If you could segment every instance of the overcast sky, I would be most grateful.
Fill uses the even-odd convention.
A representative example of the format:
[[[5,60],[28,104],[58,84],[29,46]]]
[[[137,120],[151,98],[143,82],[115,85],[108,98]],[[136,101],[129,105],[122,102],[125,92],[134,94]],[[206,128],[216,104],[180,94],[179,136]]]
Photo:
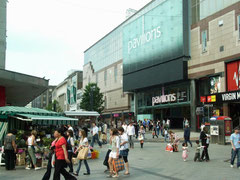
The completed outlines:
[[[82,70],[83,62],[83,52],[90,46],[118,25],[125,20],[125,15],[126,9],[131,8],[138,10],[151,0],[9,0],[7,11],[7,46],[6,69],[40,77],[44,77],[50,80],[50,85],[57,85],[66,78],[68,71],[72,69],[78,69]]]

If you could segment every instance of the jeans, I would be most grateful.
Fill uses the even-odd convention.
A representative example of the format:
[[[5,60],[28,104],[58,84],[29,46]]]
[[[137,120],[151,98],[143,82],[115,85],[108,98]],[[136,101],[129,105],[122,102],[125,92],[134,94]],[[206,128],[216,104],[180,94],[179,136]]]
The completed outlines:
[[[158,128],[157,128],[157,133],[158,137],[160,133],[160,129]]]
[[[190,138],[184,138],[185,140],[186,145],[188,142],[191,146],[192,148],[192,141],[191,143]]]
[[[11,170],[15,169],[15,156],[16,156],[14,152],[14,150],[7,150],[3,151],[5,152],[5,161],[6,167],[5,165],[6,170]]]
[[[240,148],[236,148],[235,152],[232,148],[231,157],[231,165],[234,165],[234,161],[237,155],[237,167],[240,167]]]
[[[52,166],[51,162],[52,160],[52,155],[54,154],[50,153],[47,167],[47,170],[42,179],[43,180],[49,180],[51,176],[51,172]]]
[[[73,152],[68,152],[68,158],[70,161],[70,163],[68,165],[70,170],[69,171],[69,172],[73,172],[73,166],[72,162]]]
[[[168,140],[168,135],[166,135],[168,134],[164,135],[164,142],[167,142]]]
[[[53,180],[60,180],[60,174],[62,174],[66,180],[76,180],[76,178],[70,174],[65,170],[66,165],[66,161],[64,160],[57,160],[56,158],[55,165],[55,170]]]
[[[94,147],[95,140],[96,141],[97,141],[98,144],[101,148],[102,145],[100,141],[99,140],[98,134],[95,134],[92,138],[91,146]]]
[[[78,174],[81,168],[82,161],[84,161],[84,163],[88,174],[89,173],[90,175],[90,169],[88,165],[87,160],[79,160],[78,169],[77,167],[76,174]]]
[[[133,135],[129,135],[129,142],[130,148],[134,148],[133,137]]]
[[[33,164],[34,165],[36,165],[36,159],[34,147],[33,146],[29,147],[31,146],[28,147],[28,152],[30,157]]]

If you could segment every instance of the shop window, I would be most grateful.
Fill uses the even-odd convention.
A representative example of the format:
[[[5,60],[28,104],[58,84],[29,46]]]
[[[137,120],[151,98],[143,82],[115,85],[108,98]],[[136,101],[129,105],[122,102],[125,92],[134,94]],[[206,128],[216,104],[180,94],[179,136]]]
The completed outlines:
[[[117,74],[118,76],[117,70],[117,66],[115,66],[114,69],[114,78],[115,84],[117,81]]]
[[[207,51],[207,30],[203,30],[205,31],[202,31],[202,51],[203,53]]]
[[[105,70],[104,73],[104,81],[106,87],[107,84],[107,70]]]

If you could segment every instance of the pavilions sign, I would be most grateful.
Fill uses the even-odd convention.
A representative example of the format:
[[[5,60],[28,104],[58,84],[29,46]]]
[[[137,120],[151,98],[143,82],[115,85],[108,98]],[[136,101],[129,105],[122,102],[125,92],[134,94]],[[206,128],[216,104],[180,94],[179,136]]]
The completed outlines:
[[[183,92],[180,92],[164,95],[152,97],[152,106],[154,106],[158,104],[170,103],[185,102],[187,101],[187,92],[185,91],[181,91]]]

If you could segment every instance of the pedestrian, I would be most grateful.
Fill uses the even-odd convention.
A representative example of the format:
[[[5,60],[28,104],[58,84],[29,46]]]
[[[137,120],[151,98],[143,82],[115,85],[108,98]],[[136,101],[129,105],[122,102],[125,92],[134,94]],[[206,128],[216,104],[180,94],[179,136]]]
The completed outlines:
[[[100,123],[98,123],[98,137],[100,138],[102,134],[102,124]]]
[[[187,161],[188,156],[188,152],[189,152],[187,143],[183,143],[182,146],[182,157],[185,163],[186,159]]]
[[[231,146],[232,144],[231,157],[231,165],[232,169],[234,166],[234,162],[237,155],[237,168],[240,168],[240,139],[239,128],[235,128],[234,133],[230,136]]]
[[[135,138],[138,139],[138,134],[139,128],[139,124],[135,121],[134,125],[135,131]]]
[[[201,123],[201,128],[200,126],[201,132],[202,132],[205,126],[204,123]]]
[[[92,131],[92,138],[91,147],[94,147],[94,144],[96,140],[97,142],[101,149],[102,147],[102,145],[100,141],[99,142],[98,130],[98,126],[97,128],[96,123],[92,123],[93,128]]]
[[[156,124],[154,124],[152,130],[152,135],[154,139],[155,135],[158,139],[157,130]]]
[[[72,130],[68,130],[67,133],[67,144],[68,158],[70,162],[69,164],[68,162],[69,170],[70,168],[69,173],[73,173],[73,168],[72,159],[74,151],[74,147],[75,145],[73,137],[73,132]]]
[[[142,123],[143,126],[146,132],[146,125],[147,127],[146,122],[146,120],[144,119]]]
[[[145,134],[145,131],[144,126],[141,126],[139,132],[138,131],[139,136],[138,134],[138,140],[140,141],[140,145],[142,149],[143,147]]]
[[[103,164],[103,165],[107,166],[107,169],[103,172],[107,172],[110,171],[109,162],[108,164],[109,156],[111,152],[112,147],[111,144],[109,144],[107,154],[106,152],[105,158]],[[111,141],[111,136],[110,139],[109,141]]]
[[[211,138],[207,135],[208,129],[207,127],[204,127],[202,133],[201,131],[200,137],[202,144],[202,146],[204,146],[201,158],[202,162],[204,160],[206,160],[207,163],[210,159],[209,158],[208,150],[209,144],[209,138]]]
[[[123,128],[125,133],[127,133],[127,127],[128,127],[125,121],[124,121],[122,125]]]
[[[127,133],[129,141],[130,148],[132,148],[133,150],[134,146],[133,137],[135,134],[135,129],[132,122],[131,121],[127,128]]]
[[[169,129],[170,127],[170,119],[167,118],[166,123],[167,128]]]
[[[180,139],[177,134],[172,131],[169,132],[171,138],[171,142],[173,147],[173,152],[178,152],[178,147],[180,140]]]
[[[115,176],[113,173],[113,161],[118,159],[119,157],[120,143],[120,139],[118,135],[118,130],[115,128],[110,130],[111,140],[109,143],[111,144],[112,149],[109,155],[109,159],[108,164],[109,162],[110,175],[108,177],[118,178],[119,176],[118,172],[115,172]]]
[[[107,131],[108,125],[107,127],[106,121],[103,126],[103,133],[107,135]]]
[[[126,133],[125,133],[123,128],[121,126],[119,129],[118,127],[118,131],[120,136],[120,153],[119,158],[123,158],[123,159],[125,163],[126,170],[124,174],[124,175],[128,175],[130,174],[129,169],[128,154],[129,151],[128,146],[128,137]]]
[[[64,131],[62,128],[58,128],[60,129],[55,130],[54,135],[58,140],[57,141],[55,144],[55,158],[56,156],[55,165],[55,169],[54,173],[53,180],[60,180],[60,174],[62,174],[66,180],[76,180],[76,178],[66,171],[67,163],[70,163],[70,160],[68,159],[67,146],[67,142],[65,138],[63,137],[64,133]]]
[[[36,130],[32,130],[31,133],[31,134],[28,138],[26,143],[28,147],[28,151],[30,158],[30,160],[29,165],[28,163],[25,169],[30,170],[31,168],[30,169],[30,164],[32,163],[35,169],[35,170],[39,170],[40,168],[39,166],[38,168],[36,164],[37,162],[35,154],[35,148],[37,144],[36,143],[36,138],[37,134]]]
[[[158,121],[156,125],[157,130],[157,134],[159,137],[160,133],[160,129],[161,125],[160,126],[160,121]]]
[[[164,130],[164,141],[165,143],[168,142],[169,138],[168,135],[169,137],[168,132],[167,128],[166,127]]]
[[[52,160],[53,156],[55,156],[54,152],[55,148],[55,143],[56,143],[58,139],[56,137],[55,139],[51,144],[50,150],[48,158],[48,161],[47,170],[42,179],[43,180],[49,180],[51,176],[52,164]]]
[[[74,131],[73,127],[72,127],[69,123],[68,128],[67,130],[71,130],[73,133]]]
[[[196,149],[194,158],[194,162],[196,162],[198,160],[200,163],[201,161],[200,154],[201,148],[199,140],[196,140]]]
[[[81,139],[80,140],[78,150],[77,148],[76,152],[81,150],[81,149],[85,147],[89,147],[88,139],[87,138],[84,130],[82,130],[80,131],[80,135]],[[83,175],[90,175],[90,169],[86,159],[82,160],[79,160],[78,168],[77,169],[75,173],[72,173],[77,176],[78,176],[79,172],[81,168],[82,161],[84,161],[85,166],[87,171],[86,173],[83,173]]]
[[[7,134],[6,135],[4,139],[4,145],[5,161],[5,166],[6,170],[14,170],[15,168],[15,157],[16,157],[15,153],[17,153],[16,136],[17,132],[16,130],[12,130]]]
[[[192,148],[192,142],[190,140],[190,129],[188,125],[185,125],[184,134],[184,139],[185,143],[188,143],[189,142]]]

